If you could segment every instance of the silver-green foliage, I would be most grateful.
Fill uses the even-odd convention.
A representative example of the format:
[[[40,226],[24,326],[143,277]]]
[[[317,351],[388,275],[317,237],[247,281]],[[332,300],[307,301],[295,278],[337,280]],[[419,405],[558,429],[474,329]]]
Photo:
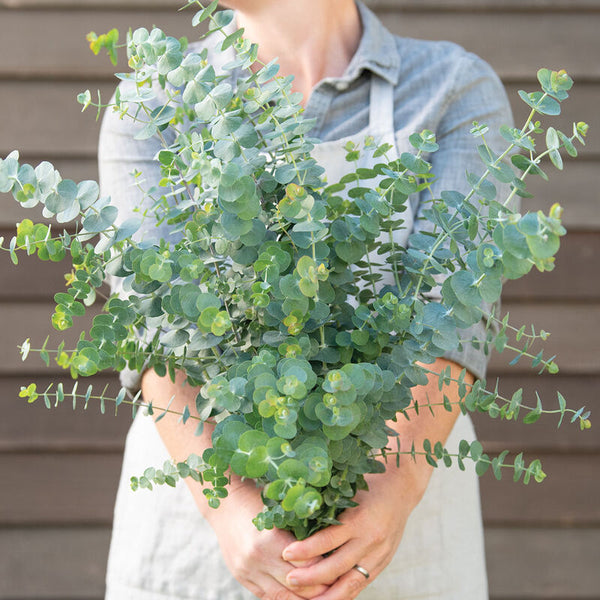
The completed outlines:
[[[392,433],[385,421],[428,408],[412,404],[411,388],[427,382],[429,363],[466,343],[480,344],[485,350],[510,348],[544,370],[557,372],[556,363],[531,349],[547,333],[515,328],[488,308],[499,299],[503,280],[520,278],[534,267],[550,271],[564,231],[558,205],[546,213],[514,213],[510,202],[514,195],[529,197],[524,181],[527,175],[545,176],[539,163],[547,154],[558,169],[562,168],[561,147],[573,157],[588,128],[576,123],[570,136],[550,127],[545,131],[546,148],[538,153],[535,138],[544,132],[534,115],[557,115],[573,83],[566,73],[543,69],[537,74],[543,91],[520,95],[532,110],[522,129],[501,128],[508,148],[499,156],[485,144],[486,125],[473,124],[485,172],[467,175],[472,192],[445,191],[423,211],[434,229],[412,234],[408,250],[394,244],[393,232],[401,228],[409,197],[430,187],[433,176],[428,158],[438,147],[429,130],[409,137],[415,151],[390,162],[385,155],[391,149],[370,139],[346,147],[348,162],[356,161],[362,151],[380,159],[374,169],[358,169],[332,185],[323,184],[323,170],[309,154],[316,141],[308,137],[312,124],[301,116],[300,95],[291,92],[291,77],[278,77],[274,62],[249,75],[258,50],[237,32],[222,39],[221,49],[234,48],[236,57],[220,76],[207,61],[207,51],[187,52],[185,43],[157,29],[130,32],[126,44],[131,72],[118,77],[133,83],[108,106],[93,102],[89,90],[78,97],[84,107],[108,108],[140,123],[138,140],[158,136],[164,144],[156,158],[163,188],[145,191],[154,208],[122,223],[109,197],[100,197],[97,183],[63,180],[51,164],[21,165],[16,151],[0,162],[0,192],[11,192],[23,207],[44,206],[44,216],[72,225],[70,231],[54,232],[49,225],[22,220],[8,249],[16,264],[18,250],[56,262],[71,257],[73,270],[66,293],[57,293],[52,325],[59,330],[67,330],[96,298],[96,291],[109,275],[122,281],[123,294],[111,297],[73,349],[57,348],[55,360],[75,376],[89,376],[105,369],[154,369],[160,376],[183,371],[190,385],[201,386],[194,415],[188,409],[180,416],[184,423],[216,422],[212,448],[181,463],[147,471],[131,482],[136,488],[190,477],[212,483],[206,494],[212,507],[225,495],[229,471],[255,480],[264,488],[265,509],[255,520],[257,526],[289,528],[300,538],[332,522],[366,484],[363,475],[385,470],[381,457],[423,454],[432,465],[472,459],[481,474],[490,466],[498,478],[504,466],[514,469],[515,480],[545,477],[538,460],[526,467],[520,454],[512,464],[483,454],[481,444],[463,442],[455,456],[437,443],[395,451],[387,447]],[[522,407],[522,389],[509,399],[485,388],[485,382],[465,383],[465,370],[453,381],[449,369],[437,373],[440,390],[454,381],[458,385],[460,410],[486,412],[491,416],[517,420]],[[42,395],[48,407],[66,398],[107,401],[106,394],[37,391],[33,384],[20,392],[31,401]],[[233,19],[230,11],[215,12],[216,1],[195,16],[195,25],[208,19],[210,33],[221,30]],[[135,238],[143,218],[168,225],[170,235],[156,243]],[[488,323],[486,340],[461,340],[461,330],[484,319]],[[105,46],[114,58],[118,36],[89,36],[94,52]],[[567,413],[561,394],[556,412],[529,406],[524,422],[533,422],[544,412]],[[494,181],[510,185],[510,196],[498,199]],[[122,390],[114,403],[140,405]],[[233,86],[227,73],[235,69],[246,74]],[[571,418],[588,427],[588,414],[579,410]],[[169,408],[148,406],[148,413],[168,414]],[[162,133],[173,129],[175,142],[167,145]],[[509,346],[508,333],[514,331],[520,347]],[[51,351],[44,346],[37,350],[48,363]],[[391,274],[391,286],[380,283],[385,273]],[[29,340],[21,346],[24,359],[30,351]],[[444,395],[443,407],[452,411],[451,401]]]

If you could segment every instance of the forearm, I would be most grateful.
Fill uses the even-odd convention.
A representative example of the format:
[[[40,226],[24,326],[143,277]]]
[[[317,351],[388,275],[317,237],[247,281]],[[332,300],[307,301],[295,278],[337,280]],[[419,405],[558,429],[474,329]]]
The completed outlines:
[[[399,414],[397,421],[388,421],[388,426],[398,433],[401,451],[410,451],[413,443],[417,452],[422,450],[424,439],[430,439],[432,446],[438,441],[445,443],[460,412],[457,403],[459,399],[458,385],[453,382],[439,390],[437,375],[430,375],[428,384],[413,389],[413,403],[407,411],[408,419]],[[387,457],[386,471],[383,475],[377,474],[368,476],[369,487],[385,485],[388,489],[391,485],[412,508],[417,505],[426,489],[433,470],[432,466],[427,463],[424,456],[416,456],[415,461],[408,455],[401,455],[398,467],[394,456]],[[450,365],[452,379],[457,379],[462,369],[458,364],[443,358],[438,358],[433,365],[428,365],[432,371],[439,372]],[[446,410],[442,404],[444,394],[451,401],[452,411]],[[464,383],[472,383],[474,379],[468,371]],[[396,448],[396,440],[390,439],[389,445],[393,452]],[[416,402],[420,408],[418,414],[413,407]]]
[[[294,567],[282,559],[282,550],[294,540],[291,532],[276,530],[258,532],[251,520],[263,507],[260,491],[252,480],[243,481],[233,474],[228,488],[229,494],[217,509],[210,508],[203,493],[204,485],[186,477],[186,482],[200,511],[215,531],[225,562],[236,579],[258,597],[284,597],[290,600],[301,600],[314,597],[324,592],[327,587],[319,585],[296,588],[296,594],[284,589],[285,576]],[[212,443],[211,437],[214,427],[207,422],[201,435],[195,435],[195,427],[182,425],[177,414],[168,413],[155,425],[172,458],[177,461],[183,460],[193,453],[201,455]],[[170,400],[170,406],[174,413],[183,413],[186,406],[192,415],[196,414],[195,401],[199,389],[185,384],[185,375],[179,372],[174,383],[167,377],[160,377],[153,371],[147,371],[142,378],[141,386],[144,399],[165,407]]]
[[[210,423],[205,423],[201,435],[196,435],[196,427],[190,422],[185,426],[181,423],[178,415],[183,413],[186,407],[192,415],[196,414],[195,400],[200,389],[185,384],[185,376],[182,372],[177,373],[176,381],[172,382],[168,377],[160,377],[153,371],[145,371],[141,383],[142,395],[146,402],[151,402],[156,406],[166,407],[170,400],[170,409],[174,413],[168,413],[155,425],[170,455],[174,461],[183,461],[191,454],[202,455],[205,449],[211,447],[212,443],[211,437],[215,426]],[[209,521],[215,516],[216,510],[210,508],[204,495],[203,490],[206,486],[187,477],[185,480],[200,511]],[[239,477],[232,475],[231,484],[227,487],[231,495],[235,495],[243,490],[248,490],[250,496],[256,496],[257,513],[262,505],[259,492],[253,482],[242,482]],[[227,503],[229,497],[222,501]]]

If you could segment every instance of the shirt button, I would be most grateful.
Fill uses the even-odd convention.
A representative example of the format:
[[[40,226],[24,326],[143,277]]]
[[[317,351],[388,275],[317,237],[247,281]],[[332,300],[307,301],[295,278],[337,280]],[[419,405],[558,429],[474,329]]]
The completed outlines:
[[[338,91],[343,91],[347,90],[349,86],[348,82],[342,81],[335,83],[335,86]]]

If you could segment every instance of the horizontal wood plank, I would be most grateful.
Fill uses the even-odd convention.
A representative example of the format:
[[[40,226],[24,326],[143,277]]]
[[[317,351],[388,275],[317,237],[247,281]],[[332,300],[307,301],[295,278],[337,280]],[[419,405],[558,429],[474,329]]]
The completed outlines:
[[[66,291],[66,285],[65,276],[71,273],[73,268],[72,263],[68,258],[60,262],[42,261],[35,255],[27,255],[26,251],[20,251],[18,255],[19,264],[14,266],[7,251],[0,253],[0,280],[3,284],[0,290],[0,300],[19,301],[45,300],[52,301],[55,293]],[[107,296],[110,292],[108,284],[104,284],[100,287],[97,302],[103,302],[101,295]],[[4,235],[7,242],[15,235],[15,229],[7,231],[0,229],[0,237]],[[63,231],[60,226],[55,228],[54,232]]]
[[[547,183],[538,177],[526,180],[528,189],[536,197],[522,201],[522,211],[533,211],[542,210],[547,214],[552,204],[558,203],[564,208],[563,221],[568,230],[589,231],[600,231],[600,196],[598,192],[600,185],[600,167],[595,161],[575,160],[567,163],[563,172],[559,173],[547,171],[551,180]]]
[[[487,414],[476,413],[472,415],[478,437],[482,442],[487,451],[497,453],[505,449],[517,452],[524,450],[531,452],[561,452],[573,454],[579,453],[600,452],[600,437],[596,430],[596,419],[600,412],[600,398],[595,391],[600,389],[600,376],[594,376],[521,376],[504,374],[499,381],[499,392],[509,399],[516,390],[523,388],[523,405],[532,407],[536,405],[536,391],[539,395],[545,410],[558,410],[557,390],[566,398],[568,408],[575,410],[584,407],[592,412],[593,429],[581,432],[578,422],[572,424],[566,415],[559,430],[559,415],[544,415],[535,423],[531,424],[490,418]],[[496,382],[491,373],[487,384],[492,389]],[[523,410],[521,418],[528,412]]]
[[[597,567],[597,556],[600,545],[600,529],[537,529],[487,528],[485,532],[489,587],[491,596],[500,600],[597,600],[600,596],[600,571]]]
[[[57,383],[63,383],[64,389],[70,391],[75,383],[67,377],[54,378],[35,376],[37,377],[8,377],[0,378],[0,402],[3,408],[3,417],[0,421],[0,452],[53,451],[76,452],[94,451],[117,452],[122,451],[126,434],[131,422],[131,412],[128,407],[123,407],[115,418],[113,406],[106,406],[106,413],[101,415],[101,408],[98,402],[94,400],[85,411],[80,401],[77,410],[73,410],[71,398],[67,398],[64,403],[55,408],[47,409],[41,398],[33,404],[28,404],[26,400],[18,396],[20,387],[35,383],[39,390],[45,390],[52,383],[55,390]],[[104,375],[79,379],[79,390],[84,393],[89,385],[93,386],[94,392],[98,394],[108,385],[108,393],[116,395],[120,388],[117,376],[109,373]]]
[[[488,525],[527,526],[600,526],[600,482],[597,477],[599,456],[595,454],[589,455],[549,455],[532,453],[524,455],[527,463],[535,458],[540,459],[547,478],[541,483],[531,482],[525,486],[522,482],[514,483],[510,469],[506,469],[501,480],[497,481],[491,472],[485,473],[480,482],[484,520]],[[508,462],[514,459],[514,454],[504,459]]]
[[[86,453],[70,454],[45,452],[41,453],[0,453],[0,470],[6,483],[0,489],[0,525],[51,524],[110,524],[121,469],[122,457],[120,453]]]
[[[51,161],[57,158],[73,157],[91,159],[96,156],[100,123],[92,110],[81,114],[76,99],[77,94],[89,86],[91,90],[100,89],[103,98],[108,101],[116,84],[104,82],[97,85],[73,81],[6,81],[0,88],[0,106],[6,111],[10,111],[13,117],[0,123],[0,157],[15,149],[26,155],[40,156]],[[565,107],[563,116],[545,120],[570,134],[573,121],[585,121],[590,124],[591,132],[600,131],[600,116],[596,108],[600,92],[600,84],[582,84],[577,87]],[[507,89],[518,123],[525,122],[526,107],[517,95],[517,90],[525,86],[528,91],[535,90],[537,85],[510,85]],[[591,134],[585,146],[581,151],[580,155],[597,157],[600,153],[600,136]]]
[[[491,600],[597,600],[600,587],[600,572],[594,566],[600,541],[600,530],[486,528],[486,549]],[[66,528],[16,529],[0,530],[0,555],[7,559],[0,561],[0,600],[29,600],[36,597],[42,600],[100,600],[104,595],[104,573],[109,544],[110,532],[108,528]]]
[[[5,57],[0,68],[0,77],[14,77],[20,79],[34,77],[58,77],[88,79],[100,76],[105,78],[126,69],[126,52],[124,48],[119,49],[120,62],[117,67],[112,66],[105,52],[96,57],[89,48],[86,36],[89,31],[104,33],[114,28],[119,29],[121,40],[125,39],[128,30],[143,27],[150,28],[155,25],[174,37],[187,36],[191,42],[199,37],[199,31],[190,25],[194,10],[178,12],[180,4],[175,2],[166,10],[111,10],[97,9],[85,11],[58,8],[50,11],[20,10],[2,11],[0,50]],[[53,39],[52,50],[42,40]],[[21,51],[13,52],[18,47]]]
[[[37,353],[31,353],[26,361],[22,361],[17,347],[27,338],[31,338],[32,348],[40,348],[47,335],[49,335],[48,350],[55,349],[62,340],[66,341],[65,350],[73,349],[78,339],[80,331],[84,329],[90,330],[92,317],[99,312],[96,306],[87,310],[86,315],[78,318],[73,328],[62,332],[55,331],[51,324],[51,317],[55,305],[48,303],[5,303],[0,305],[0,329],[2,336],[0,343],[0,375],[31,374],[64,375],[65,371],[56,365],[51,356],[49,368],[42,361]]]
[[[41,261],[35,256],[29,256],[25,253],[19,253],[19,265],[13,264],[8,253],[2,252],[0,256],[0,280],[2,284],[0,291],[0,299],[21,300],[43,299],[51,300],[56,292],[66,292],[64,275],[72,270],[67,260],[56,263],[49,261]],[[5,235],[6,240],[10,239],[14,232],[0,232],[0,236]]]
[[[0,600],[96,600],[104,597],[104,581],[111,530],[107,527],[100,528],[80,528],[10,529],[0,530]]]
[[[504,301],[528,300],[553,301],[570,299],[575,300],[600,300],[600,278],[591,276],[590,267],[600,254],[600,233],[571,233],[561,239],[561,247],[556,257],[556,265],[554,271],[541,273],[535,268],[526,276],[518,280],[506,282],[503,292]]]
[[[568,235],[562,240],[554,271],[541,273],[535,269],[525,277],[519,280],[507,282],[503,292],[503,298],[507,301],[523,300],[532,301],[537,300],[544,301],[575,300],[600,301],[600,278],[590,277],[589,266],[600,253],[600,233],[585,233],[575,232]],[[35,256],[31,256],[21,253],[18,266],[13,265],[8,253],[0,253],[0,281],[4,282],[0,289],[0,300],[51,300],[56,292],[63,291],[65,286],[64,274],[71,271],[68,261],[57,263],[41,261]],[[14,235],[14,231],[0,229],[0,237],[4,236],[7,241]]]
[[[600,355],[598,351],[597,333],[600,329],[600,304],[578,304],[556,303],[545,305],[522,303],[514,304],[506,302],[503,310],[510,312],[512,325],[519,327],[523,324],[534,324],[538,332],[542,329],[552,333],[545,344],[544,355],[548,357],[558,353],[558,363],[563,374],[600,374]],[[89,325],[96,308],[88,309],[88,315],[78,320],[75,327],[61,334],[51,329],[50,319],[53,309],[51,304],[41,303],[29,303],[25,304],[5,303],[1,305],[0,320],[3,336],[0,348],[0,374],[44,372],[45,367],[40,359],[32,353],[26,362],[22,362],[17,347],[26,337],[31,337],[32,347],[42,343],[46,335],[50,334],[49,348],[55,347],[57,340],[66,339],[72,344],[81,330]],[[506,349],[502,355],[494,354],[491,361],[492,370],[497,374],[531,372],[529,360],[521,359],[515,367],[507,364],[515,355]],[[46,372],[52,374],[62,371],[52,366]]]
[[[579,159],[572,161],[568,161],[563,172],[557,173],[548,168],[550,182],[546,182],[539,178],[529,178],[527,182],[529,191],[534,194],[535,198],[522,201],[522,211],[532,211],[543,210],[546,214],[556,201],[564,207],[563,221],[568,230],[585,231],[600,231],[600,215],[598,189],[600,185],[600,164],[594,160]],[[24,209],[8,194],[0,194],[0,229],[6,230],[13,228],[15,223],[26,217],[37,221],[42,219],[40,208]],[[52,162],[64,177],[79,181],[87,179],[97,180],[98,175],[96,157],[87,159],[69,159],[53,158]],[[43,159],[38,156],[23,155],[22,160],[35,166]]]
[[[0,88],[0,108],[11,112],[12,118],[4,121],[0,124],[0,156],[4,156],[16,148],[23,154],[35,154],[51,161],[56,157],[72,157],[92,159],[96,156],[100,125],[93,110],[82,113],[76,101],[77,94],[85,90],[88,85],[78,82],[46,82],[24,81],[21,82],[3,82]],[[100,89],[102,97],[108,100],[116,85],[104,83]]]
[[[365,0],[365,4],[374,10],[395,8],[402,11],[411,10],[422,12],[438,10],[462,11],[466,10],[489,11],[529,11],[535,9],[558,11],[571,11],[600,10],[599,0],[404,0],[399,8],[395,0]],[[63,8],[86,10],[94,8],[100,8],[108,10],[124,10],[142,8],[146,10],[167,9],[173,5],[171,0],[70,0],[0,0],[0,8],[45,8],[50,9]]]
[[[18,396],[20,388],[33,382],[42,391],[52,384],[62,382],[66,391],[72,390],[73,381],[65,377],[55,378],[39,376],[6,377],[0,378],[0,400],[3,405],[3,418],[0,422],[0,452],[23,451],[76,451],[116,451],[122,449],[125,435],[130,424],[130,413],[128,408],[121,409],[115,419],[112,407],[106,406],[106,414],[102,415],[98,403],[91,404],[86,412],[80,406],[72,411],[72,403],[68,400],[57,408],[46,409],[41,400],[31,405]],[[537,423],[528,425],[491,418],[485,414],[476,413],[472,415],[478,436],[488,452],[498,452],[506,448],[512,451],[581,453],[600,452],[600,438],[596,432],[596,419],[600,406],[600,400],[589,391],[600,389],[600,377],[548,376],[535,377],[503,376],[500,380],[500,393],[509,398],[518,388],[524,388],[524,406],[535,406],[535,391],[539,394],[546,410],[558,409],[556,394],[558,389],[567,400],[568,408],[576,410],[583,406],[592,411],[593,429],[581,432],[577,423],[571,424],[566,417],[557,431],[559,415],[545,415]],[[117,393],[119,385],[116,375],[108,374],[80,380],[79,386],[83,391],[91,384],[98,393],[109,383],[109,393]],[[488,383],[493,387],[495,381],[491,376]]]
[[[0,525],[20,525],[89,524],[102,525],[111,523],[113,505],[121,468],[121,453],[82,453],[72,454],[47,452],[41,453],[0,453],[0,469],[7,484],[0,489]],[[600,526],[600,504],[596,501],[600,493],[600,482],[593,474],[597,471],[598,454],[583,455],[527,454],[527,461],[539,457],[548,476],[542,484],[531,483],[527,486],[513,482],[508,469],[499,483],[488,472],[481,481],[483,515],[489,525],[552,526]],[[43,489],[44,502],[39,501]],[[159,466],[149,462],[148,466]]]
[[[510,312],[510,323],[518,328],[524,324],[534,324],[537,332],[543,329],[551,334],[543,346],[545,356],[549,358],[554,355],[558,355],[556,360],[563,374],[600,374],[600,358],[597,333],[600,329],[600,305],[583,303],[579,304],[555,303],[550,304],[518,303],[504,302],[503,313]],[[526,372],[535,373],[540,369],[531,369],[531,359],[521,359],[514,367],[508,364],[516,355],[506,349],[502,354],[494,352],[490,363],[493,371],[500,374],[522,373]],[[536,354],[542,349],[542,345],[534,346]]]
[[[560,13],[530,7],[528,12],[496,12],[491,23],[489,12],[471,9],[461,14],[436,9],[435,19],[428,12],[400,11],[395,4],[377,7],[377,13],[392,32],[403,36],[428,39],[450,39],[489,61],[505,80],[530,79],[540,66],[567,69],[573,76],[587,79],[600,77],[600,66],[595,58],[598,54],[600,41],[596,35],[600,22],[600,13],[595,11],[580,15],[573,9]],[[0,76],[19,78],[44,77],[92,78],[96,76],[109,77],[114,71],[106,57],[95,58],[86,46],[85,35],[90,31],[104,32],[116,26],[124,33],[130,27],[158,25],[173,36],[187,35],[191,41],[199,35],[190,26],[192,12],[177,13],[175,9],[154,11],[142,10],[69,10],[61,8],[36,14],[35,10],[3,10],[0,41],[0,53],[5,58],[0,69]],[[52,51],[38,40],[53,39],[54,45]],[[553,33],[550,44],[547,35],[549,30]],[[19,47],[21,52],[12,52],[14,47]]]

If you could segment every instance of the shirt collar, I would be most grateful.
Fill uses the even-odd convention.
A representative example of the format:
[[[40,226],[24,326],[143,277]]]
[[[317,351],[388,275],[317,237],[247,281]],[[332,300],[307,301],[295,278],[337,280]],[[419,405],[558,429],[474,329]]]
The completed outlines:
[[[386,28],[372,11],[365,6],[362,2],[358,1],[357,5],[361,19],[363,31],[359,45],[341,80],[351,81],[357,78],[362,70],[367,69],[382,77],[395,86],[399,81],[400,59],[394,35]]]

